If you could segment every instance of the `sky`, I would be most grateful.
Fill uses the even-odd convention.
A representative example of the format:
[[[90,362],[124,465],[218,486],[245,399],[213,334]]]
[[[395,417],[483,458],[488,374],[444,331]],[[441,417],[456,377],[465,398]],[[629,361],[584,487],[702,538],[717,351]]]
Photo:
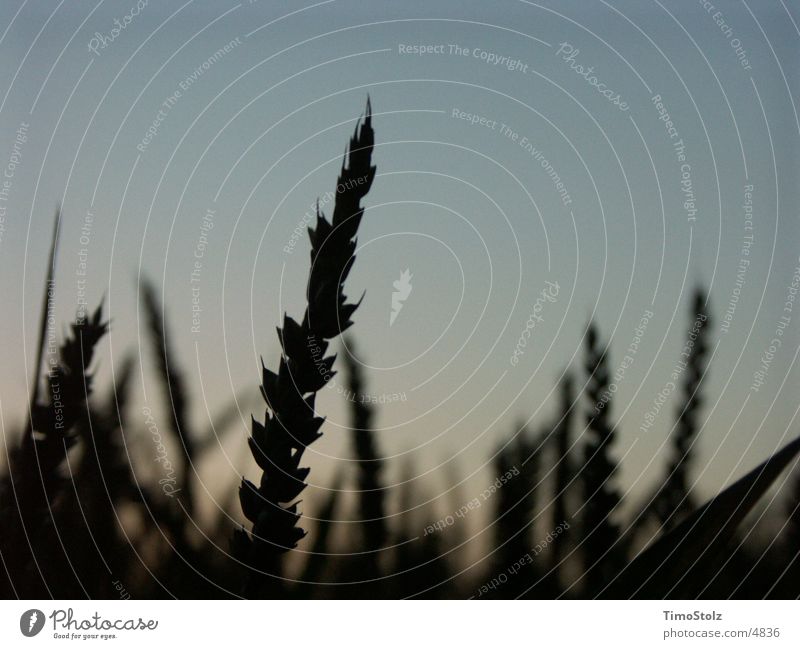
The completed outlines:
[[[350,297],[365,295],[350,333],[367,376],[369,399],[380,400],[376,437],[395,481],[408,464],[426,492],[446,500],[453,474],[477,484],[491,480],[488,458],[526,422],[535,431],[556,414],[557,386],[567,370],[584,386],[583,349],[587,323],[595,320],[618,378],[611,408],[623,489],[642,494],[662,473],[681,388],[668,388],[687,335],[693,290],[708,289],[712,348],[695,472],[699,492],[711,493],[739,476],[797,433],[799,307],[791,301],[799,283],[798,187],[800,9],[788,2],[525,2],[354,2],[30,2],[11,0],[0,5],[0,160],[5,184],[0,187],[0,288],[4,310],[0,408],[6,433],[22,421],[30,383],[54,212],[62,205],[55,311],[64,329],[84,296],[91,308],[103,299],[112,329],[97,358],[98,386],[112,382],[114,369],[131,352],[140,362],[132,426],[144,427],[142,408],[166,409],[154,382],[151,350],[136,298],[140,280],[149,278],[163,294],[169,333],[193,397],[193,420],[198,429],[234,398],[241,402],[241,422],[200,476],[214,486],[253,470],[244,451],[250,415],[264,416],[252,395],[260,381],[260,358],[274,368],[279,354],[275,329],[285,314],[302,317],[309,245],[303,229],[318,198],[327,215],[346,143],[371,97],[378,175],[367,197],[356,262],[345,289]],[[333,382],[317,401],[327,419],[322,440],[306,452],[314,491],[324,492],[337,465],[352,458],[342,384]],[[396,281],[407,295],[391,321]],[[644,426],[661,392],[664,403]]]

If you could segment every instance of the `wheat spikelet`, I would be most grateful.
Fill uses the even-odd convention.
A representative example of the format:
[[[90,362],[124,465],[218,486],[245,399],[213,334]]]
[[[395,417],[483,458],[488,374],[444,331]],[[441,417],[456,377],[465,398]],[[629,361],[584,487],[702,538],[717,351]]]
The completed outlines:
[[[244,595],[251,597],[263,595],[268,575],[278,575],[281,554],[294,548],[306,532],[296,525],[300,516],[296,500],[304,488],[309,469],[299,466],[304,449],[320,437],[323,420],[315,414],[315,395],[333,375],[334,356],[325,356],[330,340],[348,328],[358,303],[347,303],[342,288],[355,258],[356,235],[364,210],[361,202],[369,190],[377,170],[370,164],[374,135],[371,124],[371,107],[368,99],[364,121],[357,124],[339,175],[336,198],[331,223],[318,209],[315,227],[309,229],[311,249],[306,311],[300,324],[287,315],[277,333],[283,350],[277,374],[263,367],[262,390],[267,406],[264,424],[253,419],[249,442],[252,453],[263,473],[258,487],[244,478],[240,490],[240,501],[244,515],[253,523],[252,533],[240,529],[234,535],[234,552],[250,569]]]

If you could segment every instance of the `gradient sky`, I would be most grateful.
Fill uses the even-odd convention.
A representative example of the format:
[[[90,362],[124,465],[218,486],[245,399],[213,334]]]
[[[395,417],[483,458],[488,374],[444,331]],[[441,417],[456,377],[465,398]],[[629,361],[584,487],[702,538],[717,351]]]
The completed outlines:
[[[615,451],[624,461],[620,476],[627,489],[643,490],[661,473],[678,394],[673,395],[646,434],[638,428],[675,364],[686,337],[690,297],[695,286],[709,287],[714,353],[707,379],[698,471],[701,492],[711,492],[741,474],[796,432],[800,306],[796,307],[762,387],[752,391],[753,374],[775,333],[798,260],[798,68],[800,8],[788,2],[694,2],[350,2],[153,2],[125,21],[136,1],[36,3],[12,1],[0,5],[0,167],[17,156],[0,244],[3,349],[0,394],[5,427],[21,421],[30,377],[53,213],[63,203],[57,289],[58,320],[66,323],[75,311],[80,248],[87,248],[87,298],[92,305],[105,296],[113,330],[98,359],[98,384],[110,381],[112,364],[131,351],[143,358],[138,402],[163,411],[136,305],[137,278],[147,276],[163,289],[170,334],[192,390],[196,423],[259,382],[259,355],[274,367],[278,351],[274,328],[284,312],[301,317],[309,254],[305,234],[287,254],[293,231],[317,198],[334,189],[342,152],[369,93],[373,103],[378,175],[370,193],[347,295],[366,295],[352,331],[373,394],[403,394],[405,399],[380,409],[378,440],[397,478],[407,452],[435,495],[445,489],[450,471],[487,481],[486,456],[523,421],[545,423],[554,412],[553,389],[566,369],[580,370],[583,337],[590,317],[610,343],[610,367],[617,369],[645,310],[653,313],[634,361],[621,381],[611,411],[620,428]],[[328,418],[325,437],[306,453],[314,484],[328,485],[334,457],[349,457],[345,400],[331,385],[317,402]],[[753,244],[730,331],[720,328],[735,286],[745,232],[744,186],[753,185]],[[659,94],[683,142],[697,211],[693,222],[683,205],[681,164],[652,98]],[[241,430],[203,479],[235,479],[252,406],[243,403]],[[558,299],[547,304],[517,367],[508,362],[546,280],[559,283]],[[620,110],[563,60],[572,47],[573,60],[622,97],[629,110]],[[389,323],[394,280],[409,268],[413,289],[392,327]],[[541,164],[520,143],[525,138],[550,162],[572,198],[566,207]],[[215,210],[197,284],[190,279],[207,210]],[[88,49],[97,32],[109,39],[116,19],[127,26],[103,48]],[[400,45],[443,45],[443,53],[402,54]],[[192,286],[199,288],[200,332],[192,332]],[[495,128],[453,117],[454,108],[496,122]],[[489,63],[480,52],[521,61],[516,70]],[[80,243],[87,213],[94,215],[88,245]],[[136,150],[155,119],[157,130],[144,150]],[[27,140],[14,149],[18,128],[27,126]],[[737,43],[746,51],[749,71],[736,56]],[[231,51],[202,66],[226,43]]]

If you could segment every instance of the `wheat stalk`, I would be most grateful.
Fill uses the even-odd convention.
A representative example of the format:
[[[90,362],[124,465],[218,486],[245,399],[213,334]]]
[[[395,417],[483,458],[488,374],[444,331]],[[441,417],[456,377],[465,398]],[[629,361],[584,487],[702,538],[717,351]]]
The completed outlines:
[[[102,304],[91,317],[76,321],[71,326],[71,334],[59,348],[58,361],[47,374],[49,398],[46,403],[31,404],[28,428],[20,442],[10,453],[8,473],[0,484],[0,527],[3,531],[1,552],[4,563],[15,573],[9,577],[12,588],[20,587],[19,595],[25,597],[52,596],[42,571],[49,572],[48,566],[57,572],[64,569],[63,562],[57,556],[58,549],[53,547],[53,503],[65,493],[66,478],[62,475],[62,467],[68,452],[78,441],[77,427],[87,419],[88,400],[92,390],[93,377],[89,370],[96,346],[107,330],[108,324],[102,321]],[[43,559],[46,565],[39,564]]]
[[[353,444],[358,463],[359,517],[362,522],[363,549],[368,553],[362,556],[369,565],[365,567],[371,577],[375,577],[377,570],[377,558],[376,551],[383,547],[387,537],[387,533],[384,509],[384,491],[380,479],[383,463],[377,450],[372,427],[374,410],[364,398],[364,384],[359,365],[353,356],[355,345],[353,340],[348,340],[347,347],[350,352],[344,356],[348,379],[348,398],[351,403],[351,422]]]
[[[498,490],[492,497],[495,501],[495,515],[494,528],[496,552],[495,573],[502,573],[527,556],[531,547],[532,533],[535,529],[535,518],[538,476],[541,458],[542,437],[528,441],[529,431],[520,424],[515,438],[497,452],[494,463],[495,478],[502,481]],[[531,591],[538,580],[538,569],[534,563],[527,563],[498,589],[496,594],[498,598],[520,597],[523,593],[528,597],[536,595]]]
[[[707,368],[707,357],[709,350],[708,337],[710,319],[708,315],[707,301],[703,292],[698,290],[695,294],[692,303],[689,339],[694,338],[684,371],[685,378],[682,387],[682,398],[677,411],[677,419],[672,437],[673,455],[668,468],[668,476],[654,504],[656,513],[665,529],[672,529],[681,517],[696,508],[690,489],[689,471],[693,458],[693,449],[699,428],[697,421],[702,404],[701,383]]]
[[[371,124],[371,106],[368,98],[364,121],[357,124],[338,178],[336,198],[331,223],[317,208],[316,226],[308,231],[311,244],[311,266],[307,289],[307,308],[300,324],[286,314],[278,334],[282,350],[278,373],[263,368],[261,389],[267,405],[264,424],[253,419],[249,443],[252,454],[263,473],[258,486],[243,478],[240,490],[240,501],[244,515],[252,522],[252,531],[236,530],[233,543],[234,554],[250,568],[244,592],[249,598],[263,594],[269,575],[278,575],[282,554],[296,547],[306,532],[296,525],[300,516],[296,500],[305,487],[305,480],[310,470],[299,466],[304,449],[321,436],[319,430],[324,420],[315,414],[315,395],[333,375],[334,356],[325,356],[329,341],[351,326],[350,318],[359,304],[346,302],[343,285],[355,259],[356,235],[364,210],[361,202],[369,190],[377,170],[371,164],[374,135]]]
[[[631,534],[637,532],[647,523],[655,518],[660,524],[663,531],[670,531],[685,516],[697,507],[690,490],[690,473],[693,457],[693,449],[699,430],[697,420],[702,403],[701,384],[707,368],[707,357],[709,350],[708,337],[710,321],[706,294],[698,289],[693,298],[690,314],[692,319],[689,326],[687,342],[693,341],[686,360],[682,360],[684,380],[681,391],[683,396],[677,409],[677,419],[671,436],[672,454],[667,467],[666,476],[646,497],[631,527]]]
[[[556,425],[553,436],[555,444],[556,462],[553,507],[552,530],[561,524],[570,517],[568,497],[574,474],[573,460],[571,450],[571,425],[574,412],[574,381],[572,375],[566,374],[563,379],[560,386],[561,396],[560,418]],[[565,534],[561,534],[553,546],[553,567],[555,570],[565,554]]]
[[[182,449],[181,457],[182,465],[182,480],[181,489],[185,495],[180,500],[185,506],[188,517],[192,518],[194,510],[194,503],[192,474],[194,470],[195,446],[188,419],[188,394],[183,376],[177,367],[175,354],[170,344],[165,322],[165,314],[160,307],[155,288],[146,280],[142,289],[143,303],[147,319],[155,357],[164,395],[164,401],[169,404],[172,415],[169,419],[171,428]],[[185,531],[185,526],[181,524],[181,536]]]
[[[93,378],[88,369],[91,364],[96,344],[108,330],[108,323],[103,322],[101,304],[92,317],[71,323],[71,334],[59,349],[59,363],[52,368],[47,377],[50,397],[48,404],[35,404],[32,409],[32,429],[36,434],[26,435],[23,439],[22,448],[24,453],[32,451],[36,459],[41,478],[46,481],[56,476],[56,469],[64,459],[65,451],[72,447],[78,439],[74,427],[85,417],[92,388]],[[45,492],[49,492],[54,485],[45,481]],[[52,501],[52,493],[47,497]]]
[[[586,371],[588,375],[586,393],[590,406],[586,416],[588,439],[584,451],[584,462],[581,472],[584,502],[583,511],[583,524],[584,534],[582,539],[586,566],[586,584],[589,595],[597,593],[614,574],[617,567],[616,559],[619,552],[619,529],[610,517],[621,500],[612,482],[617,463],[611,457],[610,447],[614,440],[614,428],[610,422],[609,407],[611,401],[607,399],[610,380],[606,352],[602,347],[595,324],[590,323],[586,337]]]
[[[329,552],[331,544],[331,531],[334,523],[343,481],[343,473],[340,469],[335,476],[329,492],[321,507],[317,517],[314,542],[304,566],[300,581],[296,589],[296,595],[300,597],[308,597],[320,588],[320,580],[324,577],[325,571],[329,564]]]

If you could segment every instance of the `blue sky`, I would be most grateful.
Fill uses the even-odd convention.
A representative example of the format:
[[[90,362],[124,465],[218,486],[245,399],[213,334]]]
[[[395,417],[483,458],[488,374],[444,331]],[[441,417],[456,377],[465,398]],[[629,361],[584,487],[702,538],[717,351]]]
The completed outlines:
[[[54,207],[63,204],[57,290],[59,319],[66,322],[76,309],[81,249],[86,249],[88,303],[106,298],[113,330],[98,362],[99,383],[110,381],[112,363],[134,350],[144,359],[138,399],[161,408],[136,311],[137,278],[148,276],[164,291],[170,330],[193,392],[196,422],[259,381],[259,356],[275,365],[278,348],[274,330],[284,311],[300,318],[309,253],[305,237],[284,249],[316,198],[332,191],[345,144],[369,94],[373,101],[378,175],[370,192],[348,295],[365,297],[352,330],[373,394],[403,394],[380,410],[378,439],[387,456],[413,453],[414,467],[441,488],[441,462],[457,462],[460,475],[483,475],[487,456],[520,419],[543,423],[554,412],[553,389],[566,368],[580,371],[585,324],[594,317],[610,347],[611,368],[618,369],[644,312],[653,312],[635,357],[618,386],[612,412],[620,426],[616,452],[626,458],[620,475],[627,488],[643,489],[659,474],[678,396],[674,394],[647,433],[638,428],[673,368],[686,338],[689,302],[696,285],[710,288],[714,354],[705,388],[707,398],[698,466],[701,490],[710,491],[739,475],[796,431],[799,312],[795,309],[760,390],[752,390],[753,375],[774,338],[798,261],[798,77],[799,11],[784,2],[645,2],[148,2],[125,1],[92,3],[4,3],[0,10],[0,166],[15,160],[0,248],[4,351],[0,398],[6,426],[22,418]],[[333,385],[318,401],[329,418],[325,436],[307,455],[322,486],[329,477],[334,457],[351,457],[345,434],[346,403]],[[558,298],[545,304],[518,365],[508,362],[546,282],[558,283]],[[389,326],[394,281],[409,268],[413,288],[394,324]],[[658,95],[678,135],[672,138],[653,98]],[[720,327],[735,290],[738,298],[728,332]],[[745,190],[752,189],[752,230],[746,230]],[[625,100],[627,111],[601,95],[598,85]],[[748,234],[747,271],[736,279]],[[566,206],[554,183],[555,173],[571,199]],[[230,448],[242,445],[250,410],[247,404],[241,436]],[[410,46],[431,47],[425,55],[407,53]],[[202,309],[193,325],[192,297]],[[199,283],[190,279],[199,258]]]

